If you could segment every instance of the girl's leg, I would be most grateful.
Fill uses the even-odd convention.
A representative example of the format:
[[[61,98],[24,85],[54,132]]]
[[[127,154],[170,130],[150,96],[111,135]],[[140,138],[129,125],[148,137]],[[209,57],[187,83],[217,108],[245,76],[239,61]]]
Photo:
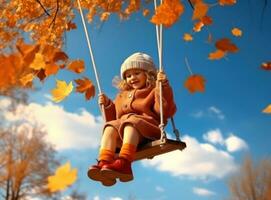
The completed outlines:
[[[113,161],[115,153],[117,140],[118,138],[118,133],[113,127],[109,126],[107,126],[106,128],[105,126],[104,132],[102,136],[100,149],[99,156],[99,161],[101,160],[111,162]]]
[[[133,180],[133,175],[132,171],[131,164],[134,159],[136,151],[137,146],[142,137],[138,132],[132,125],[128,124],[127,124],[124,129],[123,140],[123,144],[121,148],[121,150],[119,154],[119,158],[115,160],[112,164],[104,165],[101,170],[104,175],[112,179],[120,178],[120,181],[125,182]]]

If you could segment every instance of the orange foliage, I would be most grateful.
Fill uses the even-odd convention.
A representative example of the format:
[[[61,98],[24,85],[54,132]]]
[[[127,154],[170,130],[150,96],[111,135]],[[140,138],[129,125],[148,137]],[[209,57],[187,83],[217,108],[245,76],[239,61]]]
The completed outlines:
[[[218,40],[215,44],[216,48],[221,50],[224,51],[234,53],[238,51],[239,50],[237,46],[230,41],[230,39],[226,38],[225,38]]]
[[[95,96],[95,88],[92,82],[88,78],[84,77],[84,79],[76,79],[75,81],[78,86],[76,87],[76,91],[80,93],[85,93],[85,96],[86,100],[90,100],[91,98]]]
[[[155,11],[155,15],[152,17],[151,22],[158,25],[162,24],[163,25],[166,27],[169,27],[173,25],[179,18],[182,14],[184,10],[184,7],[180,0],[164,0],[162,4],[160,6],[159,5]]]
[[[84,71],[85,70],[84,61],[82,60],[75,60],[69,64],[67,68],[68,69],[76,73],[80,73]]]
[[[237,37],[241,37],[242,35],[242,31],[238,28],[233,28],[232,31],[231,31],[233,35]]]
[[[184,84],[185,88],[187,88],[191,94],[192,93],[199,91],[197,92],[204,92],[205,88],[205,80],[203,76],[199,75],[194,74],[196,75],[192,75],[188,77]]]
[[[261,68],[265,70],[271,70],[271,62],[264,62],[261,64]]]
[[[210,53],[208,58],[211,60],[218,60],[222,58],[226,55],[226,52],[219,49],[218,49],[214,52],[212,52]]]
[[[208,12],[209,6],[202,1],[198,1],[195,3],[193,15],[192,18],[192,20],[200,19],[204,17],[207,13]]]
[[[236,3],[236,0],[219,0],[219,4],[222,6],[228,5],[232,5]]]

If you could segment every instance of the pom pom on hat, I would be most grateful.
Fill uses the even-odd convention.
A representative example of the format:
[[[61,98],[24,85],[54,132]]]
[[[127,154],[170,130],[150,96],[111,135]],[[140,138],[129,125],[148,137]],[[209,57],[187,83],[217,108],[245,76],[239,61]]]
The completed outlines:
[[[156,70],[155,65],[152,59],[149,55],[139,52],[133,54],[127,58],[125,60],[121,66],[121,76],[124,80],[125,77],[124,76],[126,71],[132,69],[141,69],[150,72],[156,72]]]

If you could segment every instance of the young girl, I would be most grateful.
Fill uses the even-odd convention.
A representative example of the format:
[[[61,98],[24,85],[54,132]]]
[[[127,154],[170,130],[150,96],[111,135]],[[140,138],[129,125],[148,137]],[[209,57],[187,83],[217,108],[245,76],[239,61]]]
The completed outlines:
[[[173,93],[166,76],[163,72],[156,73],[156,69],[152,58],[146,54],[142,53],[134,53],[125,60],[121,66],[121,80],[118,85],[120,92],[117,96],[114,102],[103,94],[99,96],[98,103],[104,105],[106,123],[104,127],[101,142],[98,163],[90,167],[88,171],[88,175],[91,179],[102,182],[103,185],[110,186],[115,184],[117,177],[121,182],[125,182],[133,180],[133,175],[131,165],[134,159],[138,144],[147,140],[155,140],[160,138],[161,134],[159,126],[160,122],[159,87],[159,81],[162,82],[163,94],[163,111],[165,122],[167,118],[173,116],[176,111],[176,107],[173,98]],[[116,158],[115,154],[116,147],[120,147],[120,152]]]

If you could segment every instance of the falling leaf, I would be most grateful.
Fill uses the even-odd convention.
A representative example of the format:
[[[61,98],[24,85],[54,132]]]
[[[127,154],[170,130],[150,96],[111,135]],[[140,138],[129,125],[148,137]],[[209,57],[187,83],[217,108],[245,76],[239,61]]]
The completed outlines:
[[[237,46],[235,44],[231,43],[230,39],[226,38],[225,38],[218,40],[215,44],[216,48],[221,50],[223,51],[227,51],[233,53],[237,52],[239,50]]]
[[[76,29],[77,28],[76,24],[70,21],[69,21],[66,26],[66,29],[69,31],[73,29]]]
[[[157,25],[163,24],[165,27],[169,27],[173,25],[179,18],[182,14],[184,10],[184,7],[180,0],[164,0],[162,4],[160,6],[159,5],[155,11],[155,15],[151,18],[151,22]]]
[[[212,43],[213,39],[211,32],[210,34],[209,32],[207,42],[210,43]]]
[[[56,81],[56,88],[54,88],[51,92],[52,96],[52,100],[57,103],[61,101],[67,97],[72,91],[73,89],[73,85],[71,81],[68,86],[65,81],[57,80]]]
[[[228,5],[232,5],[236,3],[236,0],[219,0],[219,4],[222,6]]]
[[[110,12],[103,12],[100,17],[100,20],[103,21],[107,21],[110,15]]]
[[[59,69],[58,65],[57,65],[54,63],[49,63],[51,64],[47,64],[45,70],[45,75],[48,76],[55,74],[57,74]]]
[[[195,4],[193,13],[192,20],[195,20],[203,18],[207,13],[209,8],[209,6],[202,1],[197,1]]]
[[[72,61],[67,67],[67,69],[68,69],[76,73],[80,73],[84,71],[85,70],[84,61],[80,60],[74,60],[76,61]]]
[[[150,14],[150,10],[148,9],[144,9],[143,12],[143,16],[145,17],[149,15]]]
[[[261,68],[265,70],[271,70],[271,62],[264,62],[261,64]]]
[[[62,61],[66,61],[68,58],[67,54],[65,52],[59,51],[56,50],[53,55],[52,61],[56,62],[62,60]]]
[[[87,101],[88,100],[95,96],[95,88],[92,82],[88,78],[84,77],[84,79],[76,79],[75,82],[76,82],[78,86],[76,87],[76,91],[80,93],[85,93],[85,97]]]
[[[36,76],[38,77],[40,81],[44,81],[44,80],[47,76],[46,77],[45,69],[41,69],[36,72],[37,75]]]
[[[32,82],[35,77],[33,73],[30,73],[26,75],[21,78],[20,79],[21,82],[23,86],[25,86],[30,83]]]
[[[197,92],[204,92],[205,88],[205,80],[203,76],[194,74],[194,75],[189,76],[185,82],[184,84],[185,88],[187,88],[191,94],[192,93],[199,91]]]
[[[218,60],[222,58],[226,55],[226,52],[219,49],[218,48],[215,52],[211,52],[209,55],[208,59],[213,60]]]
[[[193,29],[194,32],[200,32],[202,28],[204,25],[202,21],[199,21],[195,23]]]
[[[191,34],[185,33],[183,37],[183,41],[184,40],[188,42],[193,40],[193,38]]]
[[[207,25],[211,25],[213,23],[213,19],[209,16],[205,16],[200,19],[200,20],[203,24],[207,26]]]
[[[262,112],[267,114],[271,114],[271,104],[269,104]]]
[[[77,177],[77,169],[71,169],[70,163],[68,161],[67,163],[61,166],[56,170],[55,175],[51,176],[48,177],[48,185],[47,185],[50,192],[55,192],[60,191],[65,189],[76,181]]]
[[[43,55],[41,53],[37,53],[36,52],[35,57],[33,61],[30,65],[29,67],[35,70],[45,69],[46,65]]]
[[[237,37],[241,37],[242,35],[242,30],[241,30],[238,28],[233,28],[231,31],[233,35]]]

